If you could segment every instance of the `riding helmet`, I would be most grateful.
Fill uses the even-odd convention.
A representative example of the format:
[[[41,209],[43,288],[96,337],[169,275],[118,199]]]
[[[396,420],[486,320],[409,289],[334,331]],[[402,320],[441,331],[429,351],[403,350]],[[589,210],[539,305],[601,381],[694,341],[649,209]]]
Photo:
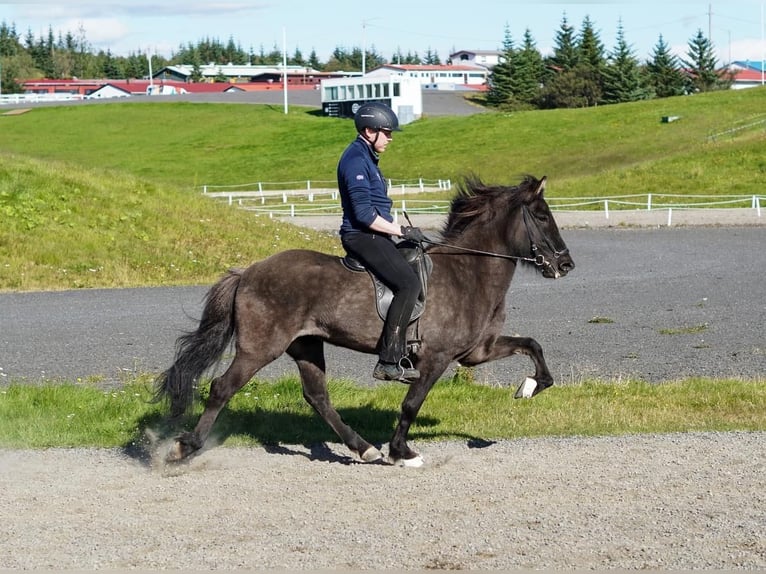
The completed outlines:
[[[396,131],[401,131],[398,119],[393,110],[385,104],[380,102],[366,102],[359,107],[354,116],[355,124],[357,132],[361,132],[364,128],[370,128],[376,130],[382,129]]]

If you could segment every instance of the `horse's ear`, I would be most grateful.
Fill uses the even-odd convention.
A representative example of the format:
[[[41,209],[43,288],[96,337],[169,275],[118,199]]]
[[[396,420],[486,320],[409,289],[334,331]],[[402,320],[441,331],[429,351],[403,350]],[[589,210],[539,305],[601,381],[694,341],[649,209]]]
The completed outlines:
[[[537,195],[542,196],[545,190],[546,183],[547,179],[547,176],[543,176],[538,182],[538,183],[537,187],[535,191],[535,195]]]

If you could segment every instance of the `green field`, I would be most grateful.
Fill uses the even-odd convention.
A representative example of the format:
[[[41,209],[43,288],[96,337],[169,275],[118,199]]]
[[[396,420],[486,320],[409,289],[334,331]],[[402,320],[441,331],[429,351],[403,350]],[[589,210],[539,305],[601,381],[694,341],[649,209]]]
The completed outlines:
[[[215,203],[201,194],[202,186],[255,182],[334,181],[337,158],[354,133],[351,121],[324,117],[316,109],[262,105],[144,102],[35,108],[24,114],[0,116],[0,260],[0,291],[209,283],[228,267],[243,265],[280,249],[309,244],[322,251],[339,249],[333,236],[301,230]],[[552,199],[655,193],[752,196],[762,194],[766,180],[766,89],[756,88],[585,109],[476,114],[469,117],[426,117],[404,127],[381,160],[385,176],[395,179],[452,179],[473,172],[491,183],[516,184],[524,174],[549,175],[548,194]],[[663,124],[662,117],[673,115],[681,119]]]
[[[353,135],[352,122],[322,117],[316,110],[262,105],[197,104],[164,102],[42,107],[17,115],[0,115],[0,291],[209,284],[229,267],[241,266],[286,248],[306,246],[326,252],[341,252],[337,238],[251,214],[204,197],[200,186],[266,181],[333,181],[337,158]],[[491,183],[516,184],[524,173],[549,176],[548,195],[552,198],[604,197],[629,194],[761,195],[766,186],[766,89],[757,88],[586,109],[479,114],[471,117],[424,117],[398,133],[381,163],[387,178],[453,179],[472,172]],[[660,385],[596,383],[554,388],[532,401],[512,401],[508,389],[487,388],[462,379],[438,384],[413,429],[413,437],[436,438],[472,435],[495,438],[549,434],[602,434],[699,430],[766,430],[766,381],[681,381]],[[160,422],[159,406],[147,404],[149,373],[112,390],[74,382],[37,386],[11,384],[0,387],[0,446],[115,446],[140,440],[142,429]],[[258,383],[238,396],[220,423],[229,444],[335,440],[302,400],[297,380],[275,383]],[[401,385],[366,389],[333,380],[332,393],[343,415],[372,441],[388,439],[403,392]],[[663,116],[679,116],[678,121],[662,123]]]

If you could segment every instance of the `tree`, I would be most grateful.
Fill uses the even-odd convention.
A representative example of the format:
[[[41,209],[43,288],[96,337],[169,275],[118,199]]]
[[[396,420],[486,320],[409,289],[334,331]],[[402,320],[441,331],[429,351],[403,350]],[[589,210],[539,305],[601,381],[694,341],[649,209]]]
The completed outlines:
[[[677,57],[670,53],[668,46],[660,34],[657,45],[654,47],[651,59],[647,64],[648,81],[656,96],[661,98],[682,95],[685,93],[685,77],[680,70]]]
[[[617,42],[614,50],[609,56],[607,64],[604,70],[604,81],[603,102],[608,103],[617,103],[634,101],[646,98],[648,94],[643,82],[639,63],[632,50],[626,40],[621,20],[618,24],[617,37]]]
[[[431,50],[431,48],[429,47],[424,58],[422,62],[425,65],[441,65],[441,62],[437,52]]]
[[[573,69],[577,71],[583,79],[581,96],[585,98],[589,106],[595,106],[602,100],[603,94],[604,72],[606,64],[604,53],[604,47],[590,19],[587,14],[583,21],[582,28],[576,45],[577,55],[577,62]]]
[[[528,27],[524,35],[523,45],[514,55],[515,63],[512,80],[512,90],[517,101],[528,107],[534,107],[539,103],[545,72],[545,67],[542,56],[539,51]]]
[[[547,59],[547,65],[552,68],[559,70],[569,70],[575,67],[579,60],[575,31],[569,24],[564,13],[559,29],[556,33],[553,50],[553,55]]]
[[[691,39],[688,45],[689,49],[687,53],[688,59],[681,60],[687,71],[687,85],[690,92],[705,92],[729,88],[730,82],[719,76],[717,69],[717,60],[714,54],[714,48],[711,42],[703,35],[702,30],[698,29],[696,36]]]
[[[515,54],[514,45],[509,25],[505,25],[504,36],[502,53],[499,59],[499,63],[494,66],[489,77],[489,89],[487,93],[487,101],[490,105],[498,107],[510,104],[514,96],[512,83],[512,79],[514,71],[514,62]]]

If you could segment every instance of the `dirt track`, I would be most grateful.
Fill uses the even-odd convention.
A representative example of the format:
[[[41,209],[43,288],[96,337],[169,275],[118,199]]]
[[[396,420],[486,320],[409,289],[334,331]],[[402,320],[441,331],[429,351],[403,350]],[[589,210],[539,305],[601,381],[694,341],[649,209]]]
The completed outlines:
[[[419,469],[353,463],[344,447],[319,445],[311,449],[287,445],[272,450],[212,448],[185,466],[171,469],[151,468],[111,450],[0,451],[0,567],[18,569],[289,569],[489,570],[510,569],[766,569],[766,514],[764,432],[691,434],[608,438],[530,439],[489,443],[476,439],[462,442],[418,444],[429,465]]]

